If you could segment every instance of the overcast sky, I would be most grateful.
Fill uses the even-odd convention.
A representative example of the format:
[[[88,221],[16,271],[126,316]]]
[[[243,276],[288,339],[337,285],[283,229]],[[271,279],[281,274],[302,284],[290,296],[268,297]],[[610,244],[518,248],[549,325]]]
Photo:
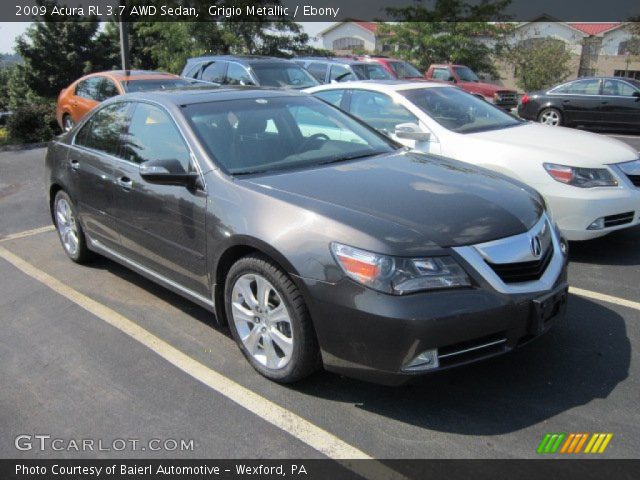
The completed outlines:
[[[27,22],[0,22],[0,53],[13,53],[14,43],[17,36],[23,33],[30,24]],[[307,33],[312,37],[316,36],[318,32],[329,26],[333,22],[303,22],[301,24]],[[310,42],[315,46],[319,46],[318,42]]]

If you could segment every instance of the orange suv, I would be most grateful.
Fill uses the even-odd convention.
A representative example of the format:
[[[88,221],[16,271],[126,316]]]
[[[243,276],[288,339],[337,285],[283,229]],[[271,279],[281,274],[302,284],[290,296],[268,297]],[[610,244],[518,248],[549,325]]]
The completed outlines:
[[[192,85],[193,82],[172,74],[149,71],[131,70],[116,70],[96,73],[82,77],[60,92],[57,101],[56,119],[63,131],[69,131],[88,112],[101,102],[111,97],[129,92],[164,89]]]

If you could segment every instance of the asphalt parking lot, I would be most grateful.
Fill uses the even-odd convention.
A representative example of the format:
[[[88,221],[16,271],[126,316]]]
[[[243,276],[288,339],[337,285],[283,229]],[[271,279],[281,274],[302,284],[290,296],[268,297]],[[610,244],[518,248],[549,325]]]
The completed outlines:
[[[50,224],[43,178],[44,149],[0,153],[0,317],[3,321],[0,348],[0,456],[4,458],[186,457],[203,458],[309,458],[367,456],[378,458],[534,458],[541,439],[547,432],[612,432],[614,437],[603,456],[607,458],[635,458],[640,450],[640,413],[637,402],[640,389],[640,360],[632,352],[640,343],[640,238],[638,227],[571,247],[570,283],[580,294],[571,294],[568,318],[542,338],[512,354],[468,367],[429,376],[407,387],[388,389],[323,372],[291,388],[271,383],[254,372],[225,330],[214,329],[210,313],[112,262],[101,258],[89,266],[77,266],[67,259]],[[134,449],[78,452],[71,450],[17,450],[13,441],[20,434],[43,434],[62,439],[96,439],[113,446],[113,439],[176,439],[193,440],[193,449],[182,451]],[[640,137],[618,136],[640,150]]]

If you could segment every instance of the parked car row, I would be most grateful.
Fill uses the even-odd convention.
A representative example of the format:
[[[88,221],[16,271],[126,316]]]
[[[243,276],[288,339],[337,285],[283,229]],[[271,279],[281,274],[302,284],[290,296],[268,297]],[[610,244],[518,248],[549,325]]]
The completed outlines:
[[[241,351],[256,370],[276,382],[294,382],[322,367],[349,376],[390,384],[402,383],[418,375],[462,365],[511,351],[544,333],[564,315],[567,302],[568,240],[584,240],[640,224],[640,161],[638,153],[620,141],[587,132],[533,124],[507,113],[504,109],[448,83],[388,79],[356,80],[362,61],[325,62],[325,81],[337,65],[351,81],[322,84],[308,70],[315,57],[295,62],[261,58],[211,57],[190,60],[181,77],[158,79],[161,87],[150,90],[133,86],[147,74],[111,73],[125,93],[105,100],[49,147],[46,162],[51,214],[66,255],[80,264],[98,252],[211,310],[219,324],[228,325]],[[68,95],[82,93],[84,80],[108,78],[99,74],[78,81]],[[213,82],[195,89],[190,82]]]

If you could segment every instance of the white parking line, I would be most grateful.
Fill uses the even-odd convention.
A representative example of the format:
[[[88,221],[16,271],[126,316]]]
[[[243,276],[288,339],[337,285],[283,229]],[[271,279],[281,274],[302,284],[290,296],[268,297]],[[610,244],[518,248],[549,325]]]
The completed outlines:
[[[0,238],[0,242],[3,242],[27,237],[42,233],[43,233],[55,230],[55,228],[52,224],[48,226],[46,226],[24,231],[8,235]]]
[[[640,311],[640,302],[636,302],[618,297],[600,293],[575,287],[570,287],[569,292],[577,295],[595,300],[606,302],[622,306]]]
[[[328,457],[337,461],[345,467],[366,478],[376,479],[403,480],[407,478],[378,461],[362,462],[357,460],[374,460],[371,456],[305,419],[248,389],[197,361],[110,308],[90,298],[41,270],[0,246],[0,257],[27,275],[134,339],[189,375],[266,421],[279,428]]]

